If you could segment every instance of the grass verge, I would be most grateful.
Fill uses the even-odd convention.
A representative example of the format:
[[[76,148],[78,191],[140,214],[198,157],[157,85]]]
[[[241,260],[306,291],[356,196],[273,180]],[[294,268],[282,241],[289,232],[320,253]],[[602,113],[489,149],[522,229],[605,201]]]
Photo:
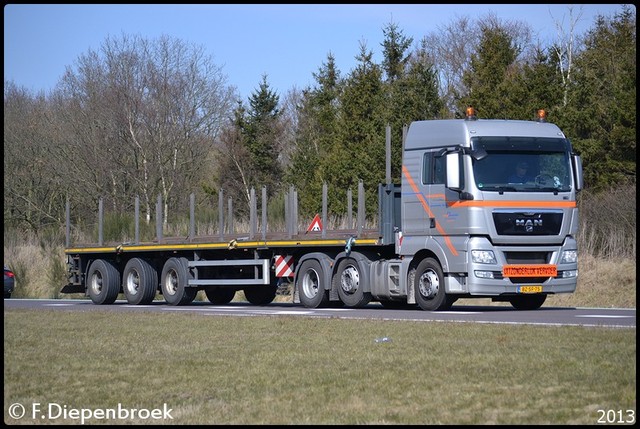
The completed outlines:
[[[322,319],[287,317],[235,317],[176,314],[44,311],[4,310],[4,423],[80,423],[77,418],[42,419],[42,413],[32,413],[35,402],[45,411],[48,403],[70,409],[162,409],[165,403],[173,419],[136,418],[124,420],[88,419],[84,423],[196,424],[597,424],[600,410],[636,410],[636,329],[483,325],[450,323]],[[25,405],[26,415],[17,421],[7,412],[14,403]],[[391,342],[376,343],[374,338],[389,337]]]

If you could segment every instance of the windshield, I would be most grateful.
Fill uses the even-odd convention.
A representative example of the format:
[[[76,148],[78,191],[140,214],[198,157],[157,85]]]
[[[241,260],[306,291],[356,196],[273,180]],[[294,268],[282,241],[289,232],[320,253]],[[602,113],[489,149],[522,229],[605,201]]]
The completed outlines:
[[[571,190],[570,145],[567,139],[519,137],[477,137],[472,139],[472,150],[484,149],[488,155],[480,160],[473,159],[473,170],[475,183],[478,189],[488,191],[546,191],[563,192]]]

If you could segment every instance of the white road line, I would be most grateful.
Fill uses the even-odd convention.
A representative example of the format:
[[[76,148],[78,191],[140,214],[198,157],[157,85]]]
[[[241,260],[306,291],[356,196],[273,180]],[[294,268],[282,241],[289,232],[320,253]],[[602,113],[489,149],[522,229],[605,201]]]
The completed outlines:
[[[577,315],[574,317],[589,318],[631,318],[635,316],[625,315]]]

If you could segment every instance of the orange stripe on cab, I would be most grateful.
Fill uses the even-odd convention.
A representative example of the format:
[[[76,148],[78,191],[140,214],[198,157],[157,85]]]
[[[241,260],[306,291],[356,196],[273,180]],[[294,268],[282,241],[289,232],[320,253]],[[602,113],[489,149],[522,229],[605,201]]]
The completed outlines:
[[[421,203],[425,211],[430,218],[435,218],[424,196],[419,189],[415,183],[406,167],[403,164],[402,169],[404,175],[416,196]],[[449,237],[436,219],[435,224],[436,228],[444,238],[448,248],[450,249],[453,255],[457,256],[458,252],[452,244]]]

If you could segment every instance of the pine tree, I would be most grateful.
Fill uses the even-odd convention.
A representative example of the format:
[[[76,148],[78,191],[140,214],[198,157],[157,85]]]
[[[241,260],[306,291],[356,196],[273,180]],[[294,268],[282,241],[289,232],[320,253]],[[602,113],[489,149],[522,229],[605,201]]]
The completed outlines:
[[[470,70],[464,73],[463,80],[468,90],[468,94],[460,99],[458,105],[459,111],[464,111],[467,106],[474,106],[483,117],[499,118],[508,116],[507,106],[504,101],[508,97],[507,88],[502,84],[512,70],[515,61],[518,55],[518,50],[514,45],[513,40],[505,29],[496,24],[491,26],[482,26],[478,50],[472,56]]]
[[[585,174],[585,185],[595,190],[630,182],[635,184],[636,178],[636,21],[635,10],[625,7],[622,12],[611,19],[600,17],[596,20],[595,27],[589,31],[585,40],[585,49],[575,58],[575,83],[569,92],[569,104],[564,115],[566,123],[564,132],[571,136],[575,147],[582,155]]]
[[[336,66],[334,56],[329,52],[326,61],[314,76],[317,83],[314,88],[303,91],[302,101],[298,113],[298,129],[296,135],[296,148],[293,155],[291,168],[287,171],[286,182],[296,186],[300,204],[299,210],[301,215],[306,216],[321,211],[322,179],[318,171],[321,159],[325,157],[338,140],[338,125],[337,121],[341,91],[341,84],[340,73]]]
[[[384,106],[385,98],[382,81],[382,69],[372,61],[372,52],[366,48],[366,44],[362,41],[359,54],[356,58],[358,63],[345,82],[339,109],[339,139],[329,150],[327,157],[322,159],[317,176],[320,182],[326,182],[329,186],[329,204],[333,212],[343,215],[346,205],[346,193],[349,188],[356,192],[359,180],[363,181],[367,194],[366,207],[369,215],[377,213],[377,185],[384,180],[384,161],[385,135]]]

